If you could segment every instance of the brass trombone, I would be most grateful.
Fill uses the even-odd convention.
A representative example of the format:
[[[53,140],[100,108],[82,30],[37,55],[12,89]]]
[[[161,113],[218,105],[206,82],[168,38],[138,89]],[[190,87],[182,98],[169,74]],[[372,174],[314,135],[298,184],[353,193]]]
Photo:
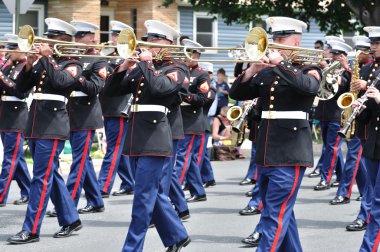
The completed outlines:
[[[170,53],[173,55],[171,58],[181,59],[185,58],[181,50],[184,49],[184,46],[176,45],[169,45],[154,43],[146,42],[137,40],[135,35],[133,31],[127,28],[122,30],[119,34],[118,39],[116,45],[112,45],[108,43],[102,44],[93,45],[75,44],[64,44],[58,43],[54,45],[54,49],[58,56],[80,57],[95,58],[122,59],[132,58],[138,58],[133,56],[134,52],[141,47],[156,48],[171,49]],[[74,49],[87,49],[90,48],[94,48],[99,50],[112,48],[117,49],[118,55],[107,56],[102,54],[96,55],[87,55],[79,54]],[[158,58],[161,56],[155,56]]]
[[[38,54],[40,52],[34,48],[41,44],[52,44],[63,43],[71,45],[75,45],[77,43],[73,42],[66,42],[58,40],[51,39],[39,37],[36,36],[32,27],[28,25],[23,25],[20,29],[18,36],[18,46],[21,52]]]
[[[289,61],[305,63],[306,62],[314,63],[318,63],[324,59],[323,54],[323,50],[310,49],[306,48],[285,45],[276,43],[269,42],[268,36],[264,29],[260,27],[255,27],[249,31],[245,40],[245,44],[244,48],[234,47],[202,47],[201,50],[216,50],[237,51],[242,51],[248,59],[218,60],[203,59],[201,60],[196,59],[192,59],[190,52],[200,48],[194,47],[185,47],[184,52],[187,58],[197,62],[241,62],[239,63],[248,62],[259,62],[267,53],[269,48],[270,49],[287,50],[292,52],[287,56]]]

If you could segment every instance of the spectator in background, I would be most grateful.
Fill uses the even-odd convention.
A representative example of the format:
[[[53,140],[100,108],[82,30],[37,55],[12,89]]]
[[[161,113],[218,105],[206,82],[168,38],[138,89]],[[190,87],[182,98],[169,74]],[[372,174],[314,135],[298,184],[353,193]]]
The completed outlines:
[[[222,107],[227,106],[228,106],[229,94],[229,86],[225,80],[226,76],[225,74],[225,70],[222,68],[220,68],[217,72],[217,80],[216,85],[218,102],[216,114],[218,115],[220,112]]]
[[[316,42],[315,40],[314,49],[320,50],[323,50],[324,48],[324,44],[321,40],[317,40]]]
[[[212,138],[214,142],[214,145],[227,145],[224,141],[232,139],[231,138],[231,132],[230,128],[231,126],[231,122],[227,119],[226,115],[229,108],[225,106],[220,109],[220,114],[215,117],[214,120],[212,130]]]

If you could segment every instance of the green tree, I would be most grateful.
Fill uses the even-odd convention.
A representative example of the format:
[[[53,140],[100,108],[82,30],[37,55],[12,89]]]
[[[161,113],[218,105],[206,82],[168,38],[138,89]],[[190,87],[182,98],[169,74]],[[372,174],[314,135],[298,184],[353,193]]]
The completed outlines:
[[[227,24],[234,22],[247,24],[251,21],[256,22],[261,22],[262,15],[275,16],[284,16],[293,17],[309,23],[311,19],[315,19],[321,29],[329,34],[339,34],[341,30],[346,31],[353,31],[357,29],[361,29],[363,26],[380,25],[380,0],[187,0],[196,10],[207,10],[211,14],[220,14]],[[163,5],[167,7],[176,0],[164,0]]]

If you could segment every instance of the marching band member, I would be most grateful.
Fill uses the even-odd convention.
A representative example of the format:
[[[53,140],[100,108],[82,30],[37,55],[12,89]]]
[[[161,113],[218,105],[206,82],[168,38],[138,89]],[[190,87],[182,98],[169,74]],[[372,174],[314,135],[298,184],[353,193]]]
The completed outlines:
[[[127,118],[120,113],[127,105],[130,96],[123,95],[111,97],[101,93],[100,98],[104,120],[104,126],[107,143],[107,148],[100,171],[98,179],[99,188],[103,198],[108,198],[113,186],[116,175],[117,172],[122,182],[119,190],[112,193],[112,196],[118,196],[133,194],[134,188],[134,184],[129,157],[122,155],[121,156],[126,135],[127,125]],[[121,22],[114,20],[110,22],[112,33],[112,42],[116,44],[120,32],[124,29],[131,29],[133,32],[133,28]],[[124,59],[110,59],[108,62],[108,74],[112,73],[116,67],[122,63]],[[109,55],[114,56],[118,54],[116,50]]]
[[[203,149],[201,147],[202,137],[205,131],[205,128],[203,108],[209,100],[208,96],[210,88],[210,81],[208,73],[200,68],[197,62],[189,59],[185,59],[185,63],[188,67],[190,71],[190,82],[187,88],[186,93],[182,92],[181,95],[183,102],[181,105],[181,112],[183,120],[185,139],[179,141],[178,145],[176,165],[176,169],[180,180],[180,184],[183,184],[185,177],[189,186],[191,197],[187,199],[188,202],[207,201],[206,193],[204,189],[200,173],[200,168],[198,165],[198,156],[202,156]],[[193,59],[199,59],[201,54],[202,46],[196,42],[188,39],[184,39],[180,42],[185,46],[193,47],[191,54]],[[194,48],[200,48],[198,50]]]
[[[263,203],[263,209],[260,222],[262,226],[262,237],[258,245],[258,251],[302,251],[293,210],[299,188],[306,168],[313,166],[313,158],[311,132],[307,113],[310,109],[318,91],[321,74],[319,68],[312,66],[302,66],[293,65],[285,60],[286,51],[281,54],[276,51],[272,51],[267,58],[265,56],[262,63],[254,63],[233,83],[230,94],[233,99],[240,100],[249,100],[259,96],[263,111],[257,141],[256,161],[260,167],[260,192]],[[269,17],[266,21],[268,26],[272,29],[273,39],[275,43],[294,46],[300,46],[302,30],[306,29],[306,23],[295,19],[284,17]]]
[[[4,62],[0,71],[0,90],[1,94],[0,113],[0,127],[1,137],[4,149],[2,168],[0,179],[0,207],[4,207],[7,203],[7,199],[12,179],[15,179],[21,190],[21,198],[13,203],[17,205],[27,204],[29,195],[30,183],[31,180],[24,155],[23,147],[25,126],[27,121],[28,113],[27,104],[24,99],[28,96],[28,92],[18,92],[15,85],[16,80],[26,63],[26,56],[22,53],[8,52],[8,62]],[[18,50],[17,41],[18,35],[6,34],[5,36],[9,42],[6,47],[10,50]]]
[[[361,141],[358,136],[358,132],[356,130],[355,133],[350,139],[346,141],[347,145],[347,150],[346,161],[342,173],[342,177],[335,198],[329,202],[331,205],[337,205],[349,203],[353,186],[356,179],[360,194],[362,196],[361,205],[359,213],[356,219],[345,228],[349,231],[358,231],[365,230],[367,223],[366,223],[369,217],[372,197],[372,190],[362,156],[362,146]],[[360,49],[368,51],[370,46],[368,37],[363,36],[355,36],[353,39],[355,49],[359,50]],[[345,91],[350,92],[358,92],[358,88],[354,84],[355,80],[357,82],[356,77],[359,81],[359,76],[355,76],[355,69],[352,69],[352,79],[350,84]],[[360,68],[360,56],[358,56],[357,63],[352,67],[356,68]]]
[[[336,170],[337,176],[341,174],[341,170],[337,168],[340,159],[341,151],[342,139],[339,137],[338,132],[340,128],[341,115],[342,109],[338,108],[337,101],[338,97],[346,90],[350,82],[351,76],[350,69],[348,64],[347,53],[353,49],[350,46],[336,39],[337,40],[328,40],[328,44],[331,46],[332,62],[337,61],[341,62],[341,68],[343,71],[337,78],[331,81],[337,81],[339,85],[339,89],[334,97],[328,100],[320,100],[316,109],[315,116],[320,122],[323,143],[325,147],[325,150],[323,154],[323,164],[321,168],[321,180],[314,188],[316,191],[329,189],[331,185],[331,179],[334,171]],[[339,177],[336,181],[340,181]],[[335,50],[333,47],[334,44]]]
[[[65,140],[69,138],[70,129],[66,105],[67,99],[77,85],[81,85],[79,80],[82,75],[82,64],[75,59],[63,57],[59,58],[53,56],[53,52],[48,45],[42,44],[39,48],[40,59],[35,63],[36,57],[32,55],[28,56],[27,62],[24,68],[19,74],[16,87],[19,92],[26,92],[36,86],[27,123],[25,137],[28,138],[30,151],[34,162],[33,167],[33,173],[26,216],[21,232],[9,238],[8,242],[15,244],[22,244],[39,241],[39,235],[49,198],[52,200],[58,215],[58,221],[62,228],[53,235],[56,239],[70,236],[74,231],[78,231],[82,226],[77,210],[63,179],[58,170],[59,162],[58,158],[64,147]],[[53,18],[44,19],[49,29],[45,34],[50,39],[65,41],[71,41],[76,30],[72,25],[59,19]]]
[[[365,108],[361,114],[357,118],[357,120],[367,124],[366,133],[367,138],[364,145],[363,152],[365,166],[369,175],[373,191],[370,220],[366,230],[360,250],[361,252],[368,251],[378,251],[379,241],[380,225],[379,226],[380,214],[379,206],[380,198],[379,168],[380,152],[378,148],[379,144],[379,120],[380,116],[379,109],[380,98],[379,87],[379,83],[374,87],[367,88],[366,96],[370,99],[365,104]],[[370,26],[363,29],[369,34],[371,52],[373,50],[374,62],[363,67],[362,70],[362,76],[367,85],[371,84],[380,73],[379,71],[380,53],[380,27]],[[354,108],[361,103],[361,99],[359,99],[354,102]],[[364,86],[363,82],[360,83]]]
[[[207,149],[208,140],[210,136],[211,131],[210,127],[210,123],[208,115],[210,110],[214,103],[216,99],[216,86],[213,86],[211,82],[210,87],[208,98],[208,100],[203,108],[205,128],[205,132],[203,140],[201,141],[204,155],[201,156],[201,158],[198,158],[198,164],[200,168],[201,176],[204,189],[216,185],[214,175],[209,156]],[[210,79],[212,82],[213,68],[213,64],[208,62],[201,62],[200,64],[201,68],[207,71],[209,75]]]
[[[91,148],[95,130],[103,127],[101,106],[99,100],[98,95],[104,87],[107,70],[106,60],[99,58],[79,58],[83,65],[83,70],[82,75],[79,79],[80,85],[76,86],[69,99],[67,106],[70,123],[70,141],[73,153],[73,161],[71,165],[70,172],[67,182],[67,187],[77,207],[81,193],[83,187],[87,201],[86,207],[79,209],[78,213],[84,213],[104,212],[104,204],[98,186],[97,179],[93,164],[90,155]],[[77,30],[75,36],[75,42],[82,43],[87,45],[96,44],[95,31],[100,28],[93,24],[83,21],[72,21],[71,23]],[[85,53],[87,55],[95,55],[99,53],[93,48],[88,48]]]
[[[167,251],[179,251],[190,243],[187,232],[169,201],[164,189],[165,174],[171,175],[165,170],[168,166],[164,164],[172,154],[173,149],[171,128],[167,117],[168,109],[178,98],[178,93],[183,83],[188,76],[188,71],[182,64],[178,64],[165,57],[160,60],[154,60],[152,55],[159,56],[162,48],[152,48],[151,50],[141,49],[138,62],[128,59],[124,61],[106,81],[105,95],[116,95],[132,93],[134,97],[127,131],[127,135],[124,153],[130,156],[131,163],[135,176],[135,193],[132,211],[132,219],[124,246],[123,251],[142,251],[145,237],[150,221],[154,223],[164,245],[169,247]],[[147,41],[165,45],[172,44],[179,36],[178,32],[168,25],[156,20],[148,20],[144,22],[148,33],[142,38]],[[134,68],[126,75],[128,68]]]

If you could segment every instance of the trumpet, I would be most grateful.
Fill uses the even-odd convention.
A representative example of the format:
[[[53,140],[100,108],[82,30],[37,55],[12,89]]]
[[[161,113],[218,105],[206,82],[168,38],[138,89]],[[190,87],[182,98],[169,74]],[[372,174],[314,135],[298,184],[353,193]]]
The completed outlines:
[[[269,49],[287,50],[291,52],[287,56],[288,60],[292,62],[305,63],[307,62],[312,63],[318,63],[323,60],[326,60],[323,56],[323,50],[311,49],[293,46],[284,45],[276,43],[269,42],[268,36],[264,29],[260,27],[256,27],[251,29],[247,35],[244,44],[244,48],[234,47],[202,47],[201,50],[224,50],[228,51],[233,55],[232,51],[235,51],[237,55],[243,54],[245,59],[234,59],[230,60],[226,59],[217,60],[203,59],[204,60],[193,59],[191,56],[191,51],[200,48],[194,47],[185,47],[184,52],[187,58],[197,62],[233,62],[240,63],[249,62],[253,63],[258,62],[267,54]]]

